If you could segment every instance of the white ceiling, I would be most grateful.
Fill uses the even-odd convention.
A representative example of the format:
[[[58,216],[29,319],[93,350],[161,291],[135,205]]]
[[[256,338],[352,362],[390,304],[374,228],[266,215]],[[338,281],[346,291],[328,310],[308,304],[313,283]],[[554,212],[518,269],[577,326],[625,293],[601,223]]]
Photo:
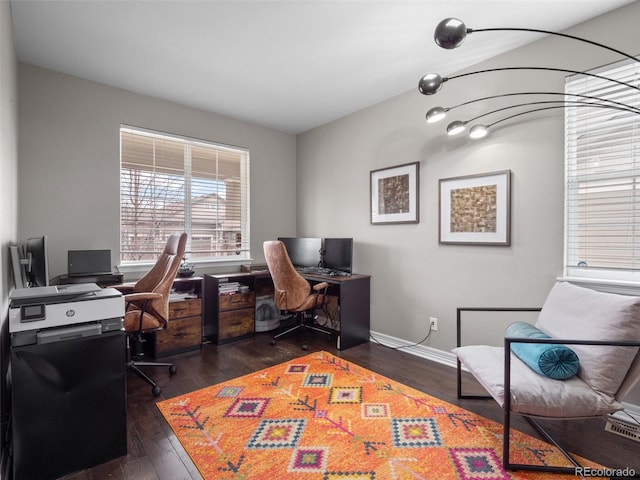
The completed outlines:
[[[433,43],[433,29],[442,18],[454,16],[463,20],[469,28],[522,27],[559,31],[629,3],[634,0],[423,0],[419,1],[345,0],[239,0],[229,1],[207,0],[11,0],[16,53],[20,61],[118,87],[296,134],[414,89],[423,74],[435,71],[444,75],[539,38],[536,33],[483,33],[469,38],[461,49],[446,52]]]

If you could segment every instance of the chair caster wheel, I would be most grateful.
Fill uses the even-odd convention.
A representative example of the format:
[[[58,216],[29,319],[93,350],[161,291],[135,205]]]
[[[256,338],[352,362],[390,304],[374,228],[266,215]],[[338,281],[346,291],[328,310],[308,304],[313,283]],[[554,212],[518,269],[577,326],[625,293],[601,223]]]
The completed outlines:
[[[275,341],[277,340],[273,340],[270,342],[272,346],[275,346],[277,342]]]
[[[169,367],[170,376],[176,374],[177,370],[177,367],[174,365],[173,365]]]
[[[152,395],[155,397],[159,396],[162,392],[162,390],[161,388],[157,386],[153,386],[152,389]]]

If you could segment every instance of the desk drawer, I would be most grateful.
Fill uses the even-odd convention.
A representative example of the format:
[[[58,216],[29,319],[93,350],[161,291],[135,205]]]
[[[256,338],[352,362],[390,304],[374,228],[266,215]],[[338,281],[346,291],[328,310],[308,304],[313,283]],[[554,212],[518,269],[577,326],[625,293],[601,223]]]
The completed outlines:
[[[195,316],[200,316],[202,309],[202,302],[200,298],[195,298],[193,299],[188,299],[169,302],[169,319],[172,320],[180,318]]]
[[[200,348],[202,339],[202,328],[201,315],[198,316],[175,319],[169,321],[166,329],[156,332],[156,356],[161,356],[188,350]]]
[[[252,309],[255,305],[255,292],[249,292],[245,293],[224,294],[219,296],[219,312],[241,309],[252,307]]]
[[[248,309],[244,309],[222,312],[219,315],[219,328],[218,341],[219,343],[240,337],[254,334],[254,311],[253,307]]]

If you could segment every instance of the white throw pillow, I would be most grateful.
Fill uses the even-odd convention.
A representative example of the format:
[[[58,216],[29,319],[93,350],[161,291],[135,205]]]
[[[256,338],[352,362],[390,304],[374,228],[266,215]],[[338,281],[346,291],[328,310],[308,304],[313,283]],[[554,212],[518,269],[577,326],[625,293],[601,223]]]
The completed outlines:
[[[584,340],[609,340],[614,341],[625,340],[640,341],[640,297],[605,293],[563,282],[559,282],[554,285],[545,302],[536,323],[536,327],[554,338]],[[610,399],[614,398],[628,370],[638,351],[638,347],[600,346],[574,345],[566,345],[576,352],[580,360],[580,369],[578,376],[592,388]]]

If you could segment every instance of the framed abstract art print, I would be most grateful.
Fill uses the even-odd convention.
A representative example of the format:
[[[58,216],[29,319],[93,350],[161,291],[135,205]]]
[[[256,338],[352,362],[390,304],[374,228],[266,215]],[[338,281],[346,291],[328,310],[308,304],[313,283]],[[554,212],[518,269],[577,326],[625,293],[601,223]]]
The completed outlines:
[[[491,245],[510,245],[510,184],[511,170],[506,170],[497,172],[443,179],[439,180],[439,202],[440,206],[439,221],[439,243],[446,244]]]
[[[407,164],[376,170],[370,172],[370,192],[371,224],[380,224],[419,223],[419,161]]]

